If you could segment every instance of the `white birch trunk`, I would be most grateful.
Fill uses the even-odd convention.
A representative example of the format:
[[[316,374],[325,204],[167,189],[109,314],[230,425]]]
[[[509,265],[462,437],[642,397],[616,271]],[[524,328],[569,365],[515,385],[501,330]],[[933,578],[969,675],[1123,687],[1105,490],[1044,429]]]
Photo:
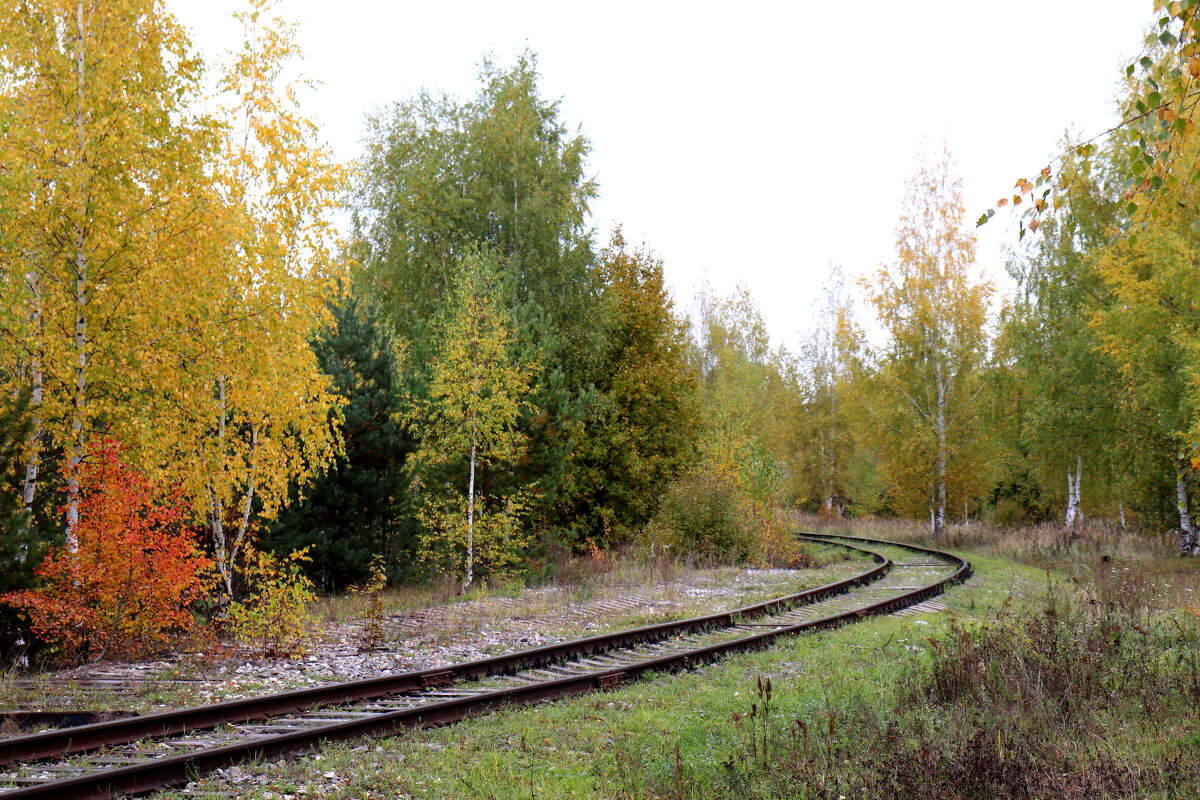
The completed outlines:
[[[227,557],[226,534],[224,526],[224,506],[219,493],[213,485],[209,484],[208,488],[209,502],[210,528],[213,539],[213,548],[219,575],[225,586],[225,602],[232,598],[232,569]],[[219,453],[224,453],[227,413],[227,394],[224,374],[218,376],[217,384],[218,392],[218,434],[217,441]]]
[[[250,467],[247,483],[247,490],[239,526],[230,550],[228,561],[231,566],[230,573],[247,534],[256,489],[257,449],[259,442],[259,425],[252,425],[251,432]]]
[[[1119,516],[1120,526],[1122,531],[1126,531],[1127,527],[1125,509],[1123,499],[1119,499],[1118,502]]]
[[[85,421],[88,384],[87,319],[88,267],[85,230],[87,215],[87,199],[81,190],[81,206],[78,210],[79,216],[75,223],[75,281],[73,297],[76,315],[74,327],[74,346],[76,354],[75,379],[71,425],[72,439],[67,468],[66,546],[71,553],[78,549],[78,529],[80,494],[80,471],[85,449]],[[84,104],[85,74],[85,57],[84,4],[78,1],[76,9],[77,48],[75,55],[77,106],[75,110],[75,124],[78,143],[77,157],[81,165],[87,163]]]
[[[934,515],[932,535],[935,540],[940,539],[944,533],[947,501],[947,489],[946,482],[948,462],[948,441],[946,408],[947,402],[945,383],[942,381],[940,366],[935,372],[937,395],[936,425],[937,443],[937,471],[934,504]]]
[[[836,489],[836,480],[837,458],[836,454],[837,438],[836,434],[837,426],[837,401],[836,386],[833,379],[833,374],[837,360],[837,352],[836,345],[831,348],[832,354],[830,369],[830,379],[828,387],[830,401],[828,461],[827,465],[828,473],[827,493],[828,503],[828,510],[832,510],[834,493]],[[840,510],[837,516],[841,517]]]
[[[473,533],[474,511],[474,496],[477,444],[473,434],[471,449],[469,475],[467,519],[468,523],[468,528],[465,576],[462,585],[463,593],[467,590],[473,581],[474,567],[474,540]]]
[[[826,431],[820,430],[818,438],[818,455],[821,478],[821,488],[823,497],[822,504],[824,516],[829,516],[832,512],[833,501],[831,481],[829,475],[829,456],[826,444]]]
[[[44,433],[41,412],[44,400],[44,371],[41,351],[43,335],[42,300],[40,280],[35,270],[31,270],[26,276],[26,284],[30,292],[32,304],[30,320],[35,339],[30,354],[30,374],[32,419],[33,427],[26,444],[27,458],[22,488],[22,506],[28,519],[32,520],[40,466],[40,456]],[[21,543],[18,552],[18,561],[23,564],[27,557],[27,544]]]
[[[1190,513],[1187,489],[1186,472],[1189,466],[1185,459],[1181,459],[1177,464],[1176,475],[1176,504],[1180,522],[1180,551],[1182,555],[1195,555],[1200,553],[1194,528]]]
[[[1065,527],[1073,528],[1078,520],[1079,508],[1079,482],[1081,471],[1081,460],[1077,460],[1076,470],[1073,474],[1069,466],[1067,472],[1068,493],[1067,504],[1064,520]]]

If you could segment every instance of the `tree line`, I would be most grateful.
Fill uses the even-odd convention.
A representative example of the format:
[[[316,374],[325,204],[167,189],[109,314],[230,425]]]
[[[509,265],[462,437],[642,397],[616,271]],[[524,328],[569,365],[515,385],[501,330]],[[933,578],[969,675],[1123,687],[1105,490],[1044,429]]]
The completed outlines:
[[[296,52],[291,29],[261,0],[240,14],[245,45],[223,66],[208,65],[156,0],[11,0],[0,15],[0,284],[0,396],[5,637],[9,644],[67,626],[72,647],[95,656],[136,606],[177,628],[185,605],[194,617],[239,618],[260,582],[293,593],[301,578],[331,593],[374,579],[381,562],[393,581],[449,576],[461,587],[545,574],[555,555],[637,544],[685,558],[800,563],[789,511],[927,518],[936,537],[950,524],[986,518],[1002,524],[1101,516],[1125,526],[1180,527],[1186,552],[1197,548],[1190,512],[1195,456],[1188,197],[1132,241],[1111,236],[1124,211],[1120,146],[1076,157],[1073,203],[1039,220],[1041,236],[1010,265],[1022,291],[993,314],[995,290],[978,276],[959,183],[946,156],[920,164],[909,186],[892,263],[854,285],[833,268],[807,339],[795,354],[774,345],[750,296],[703,293],[693,314],[674,306],[657,256],[616,233],[598,242],[588,208],[600,189],[588,172],[589,143],[540,92],[535,55],[482,63],[473,97],[420,93],[368,118],[363,157],[351,167],[332,160],[283,77]],[[867,336],[859,308],[876,312],[880,334]],[[350,230],[338,232],[330,216],[347,211]],[[115,618],[79,609],[111,606]]]

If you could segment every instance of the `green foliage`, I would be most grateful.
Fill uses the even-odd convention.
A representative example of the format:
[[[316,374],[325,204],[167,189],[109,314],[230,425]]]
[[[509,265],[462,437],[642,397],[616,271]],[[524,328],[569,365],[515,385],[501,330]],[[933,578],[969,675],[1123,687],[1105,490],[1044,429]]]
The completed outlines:
[[[356,191],[354,255],[362,265],[356,280],[378,303],[412,356],[406,369],[409,411],[415,413],[429,398],[430,377],[425,365],[442,346],[443,330],[433,323],[451,303],[456,269],[465,256],[486,250],[504,271],[508,287],[505,305],[511,317],[513,346],[521,358],[542,365],[518,424],[527,439],[524,457],[501,473],[486,476],[496,492],[529,490],[521,505],[528,523],[544,527],[565,522],[558,505],[560,483],[569,476],[568,456],[584,434],[585,408],[598,408],[592,387],[604,326],[594,324],[599,285],[587,215],[596,187],[585,174],[588,145],[585,137],[568,133],[556,104],[540,98],[535,57],[525,53],[507,70],[485,61],[477,97],[465,102],[424,93],[371,120],[367,155]],[[565,501],[568,506],[580,502],[571,489]],[[412,429],[419,439],[423,434],[419,424]]]
[[[373,288],[404,339],[411,342],[426,334],[425,321],[431,319],[450,292],[455,262],[474,247],[487,247],[500,255],[513,279],[516,305],[530,304],[548,319],[553,335],[553,365],[572,373],[586,365],[592,335],[589,314],[596,291],[589,268],[593,254],[585,217],[597,187],[584,174],[589,145],[582,135],[571,136],[560,119],[557,104],[538,97],[536,56],[525,52],[507,71],[486,60],[481,69],[479,95],[468,103],[424,93],[371,120],[363,176],[357,190],[356,215],[363,280]]]
[[[657,513],[646,531],[651,543],[677,558],[702,562],[739,563],[751,558],[760,530],[755,521],[751,500],[736,482],[728,476],[701,467],[684,474],[667,488]]]
[[[410,506],[408,460],[416,446],[402,418],[400,365],[397,344],[380,318],[377,306],[348,292],[331,305],[333,324],[325,328],[312,344],[322,371],[332,379],[334,390],[344,401],[341,411],[342,453],[302,493],[293,485],[293,502],[271,526],[266,542],[278,556],[304,547],[311,554],[305,570],[325,592],[333,592],[368,578],[372,553],[393,562],[396,577],[412,574],[411,557],[415,549],[414,513]]]
[[[502,477],[527,450],[527,438],[517,425],[526,411],[536,366],[520,359],[516,351],[512,321],[505,304],[507,287],[494,255],[476,252],[463,258],[453,278],[452,296],[435,324],[437,346],[429,366],[427,399],[420,404],[413,420],[421,424],[421,442],[417,454],[419,474],[418,490],[422,492],[422,549],[426,558],[463,576],[464,591],[472,583],[477,567],[483,574],[498,574],[516,562],[526,539],[519,521],[523,503],[521,490],[504,492]]]
[[[33,422],[29,410],[29,395],[21,392],[11,404],[0,405],[0,483],[0,589],[8,591],[32,588],[34,581],[33,569],[42,559],[44,544],[23,505],[21,494],[15,489],[23,483],[27,444],[33,430]],[[0,660],[16,642],[31,643],[31,637],[27,624],[21,620],[15,610],[7,606],[0,606]]]
[[[694,456],[694,442],[699,424],[695,377],[687,361],[687,341],[683,326],[674,314],[663,280],[663,264],[644,251],[629,249],[619,231],[600,256],[599,269],[603,287],[596,313],[604,344],[595,373],[594,391],[586,410],[583,432],[571,453],[554,518],[563,529],[576,532],[572,538],[578,546],[587,539],[608,546],[628,539],[653,517],[663,489]]]
[[[226,618],[227,629],[239,643],[269,657],[287,656],[297,657],[303,653],[316,621],[307,607],[315,598],[312,582],[305,576],[301,564],[309,559],[305,550],[296,551],[282,559],[250,547],[245,550],[243,576],[248,589],[246,597],[230,603]]]

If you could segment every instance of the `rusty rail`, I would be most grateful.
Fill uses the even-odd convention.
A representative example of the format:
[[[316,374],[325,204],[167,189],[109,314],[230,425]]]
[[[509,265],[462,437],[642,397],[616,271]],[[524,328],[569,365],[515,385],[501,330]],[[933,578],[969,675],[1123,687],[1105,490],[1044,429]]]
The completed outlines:
[[[617,668],[497,690],[324,725],[319,728],[261,736],[234,743],[0,793],[3,798],[54,798],[58,800],[110,798],[181,784],[195,776],[247,760],[266,758],[312,749],[321,742],[394,734],[406,729],[442,725],[504,707],[512,707],[612,688],[648,672],[678,670],[734,653],[763,648],[780,636],[841,626],[869,615],[888,613],[923,601],[970,576],[972,567],[964,560],[946,553],[903,543],[861,539],[861,543],[888,544],[948,560],[957,571],[936,582],[860,608]],[[93,751],[107,746],[195,731],[317,707],[373,699],[472,678],[506,673],[635,644],[651,643],[674,636],[740,625],[744,621],[822,600],[884,577],[894,564],[879,554],[839,540],[851,537],[804,533],[803,537],[864,552],[876,561],[874,568],[839,582],[726,612],[601,635],[434,670],[417,671],[221,703],[0,740],[0,766]]]

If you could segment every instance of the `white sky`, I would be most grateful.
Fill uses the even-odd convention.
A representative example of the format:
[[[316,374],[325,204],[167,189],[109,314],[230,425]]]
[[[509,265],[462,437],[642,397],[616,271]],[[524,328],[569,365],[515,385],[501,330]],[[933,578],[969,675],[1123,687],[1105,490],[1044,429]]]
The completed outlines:
[[[725,294],[740,282],[750,289],[777,340],[792,347],[799,339],[830,261],[841,263],[850,277],[865,274],[890,259],[902,191],[924,139],[933,150],[947,143],[963,176],[969,225],[1019,177],[1032,177],[1054,154],[1066,128],[1094,134],[1115,122],[1112,100],[1120,70],[1138,53],[1143,31],[1154,19],[1150,0],[1011,0],[992,2],[915,0],[686,2],[654,0],[604,2],[463,0],[283,0],[277,12],[298,24],[304,75],[321,83],[303,102],[339,159],[357,156],[365,113],[427,87],[465,97],[475,93],[477,64],[484,53],[494,53],[503,66],[527,46],[538,52],[543,96],[561,99],[562,118],[592,141],[590,166],[602,193],[593,207],[599,242],[604,243],[614,223],[623,223],[628,240],[649,244],[662,258],[680,307],[686,309],[703,280]],[[239,30],[227,14],[242,4],[233,0],[167,0],[208,60],[238,45]],[[1005,214],[980,230],[979,264],[993,279],[1003,277],[1003,247],[1016,241],[1015,223]]]

